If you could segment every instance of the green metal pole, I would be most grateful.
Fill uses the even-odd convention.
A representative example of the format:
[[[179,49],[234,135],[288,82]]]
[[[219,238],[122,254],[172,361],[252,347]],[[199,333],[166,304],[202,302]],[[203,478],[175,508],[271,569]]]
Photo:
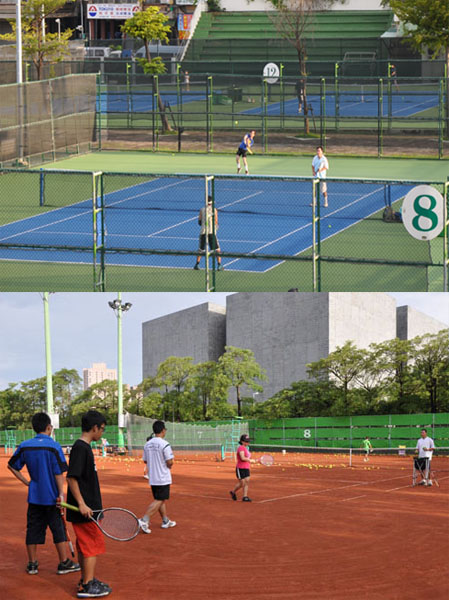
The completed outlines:
[[[338,61],[335,64],[335,78],[334,82],[335,94],[335,127],[337,132],[339,129],[339,121],[340,107],[339,84],[339,66],[340,68]]]
[[[281,62],[280,67],[280,93],[281,115],[281,125],[282,129],[284,128],[285,116],[285,102],[284,93],[283,74],[284,66]]]
[[[444,80],[440,79],[439,94],[439,98],[438,131],[438,157],[439,159],[443,158],[443,139],[444,129],[443,125],[444,111]]]
[[[392,127],[392,92],[391,71],[391,65],[392,64],[388,63],[388,76],[387,83],[388,105],[388,130],[391,131]]]
[[[321,122],[320,132],[321,136],[320,144],[323,148],[324,153],[326,150],[326,91],[325,80],[326,79],[322,78],[320,88],[321,86],[321,108],[320,112]]]
[[[268,133],[267,129],[268,127],[267,111],[268,99],[268,83],[265,79],[264,82],[264,91],[263,89],[264,97],[264,112],[263,116],[264,124],[264,153],[267,153],[268,145],[268,139],[267,141]]]
[[[123,393],[122,370],[122,322],[121,324],[122,315],[121,292],[118,292],[118,297],[119,305],[117,309],[117,345],[118,343],[117,352],[117,374],[118,396],[118,448],[124,447],[123,422]]]
[[[44,314],[45,345],[46,367],[46,377],[47,399],[47,413],[52,414],[54,409],[53,402],[52,372],[51,357],[50,332],[49,309],[49,292],[43,292]]]
[[[126,63],[126,78],[127,100],[127,124],[129,129],[130,123],[130,118],[132,108],[132,104],[130,92],[130,87],[129,70],[131,67],[130,63]]]
[[[101,72],[100,72],[98,73],[97,74],[97,88],[98,110],[98,126],[99,146],[99,150],[101,150],[102,144],[102,138],[101,134],[102,132],[102,108],[101,85]]]
[[[383,153],[383,119],[382,121],[383,113],[383,80],[384,79],[380,78],[378,84],[378,157],[382,157]]]
[[[180,75],[180,71],[181,65],[177,62],[176,69],[176,78],[177,100],[178,122],[178,126],[181,127],[182,125],[182,107],[181,94]]]

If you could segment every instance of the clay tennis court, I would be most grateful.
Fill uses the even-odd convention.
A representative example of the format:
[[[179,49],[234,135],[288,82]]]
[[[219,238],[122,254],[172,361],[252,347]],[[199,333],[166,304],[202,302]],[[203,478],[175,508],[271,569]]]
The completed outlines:
[[[368,463],[355,456],[352,468],[340,456],[288,455],[276,457],[273,467],[253,466],[250,487],[252,503],[232,502],[228,492],[234,485],[234,462],[228,459],[220,463],[212,456],[179,456],[173,468],[173,483],[168,515],[179,524],[173,529],[161,530],[159,516],[153,519],[151,535],[139,534],[135,540],[123,543],[107,540],[107,554],[98,559],[96,576],[113,587],[111,598],[125,600],[162,598],[166,600],[229,599],[262,600],[316,599],[325,600],[410,600],[424,597],[446,600],[449,594],[449,474],[447,457],[434,457],[433,465],[440,487],[412,487],[412,458],[373,456]],[[0,595],[7,600],[52,598],[62,600],[76,597],[78,573],[61,576],[56,575],[57,555],[49,536],[45,546],[38,548],[39,574],[32,576],[25,573],[26,488],[6,469],[7,457],[0,456],[0,506],[2,518],[2,542],[0,568]],[[97,457],[104,506],[123,506],[141,516],[150,500],[150,493],[139,458]]]

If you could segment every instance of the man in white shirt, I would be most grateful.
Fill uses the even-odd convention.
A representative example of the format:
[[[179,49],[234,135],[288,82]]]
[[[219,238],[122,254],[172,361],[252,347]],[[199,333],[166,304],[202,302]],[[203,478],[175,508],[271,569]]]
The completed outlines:
[[[175,526],[176,522],[171,520],[167,517],[166,506],[165,502],[169,499],[170,491],[170,484],[172,483],[171,470],[174,460],[174,456],[170,444],[164,440],[166,433],[165,422],[156,420],[153,424],[154,437],[147,441],[144,447],[143,460],[147,465],[149,473],[149,483],[151,487],[154,500],[148,507],[146,512],[139,522],[141,529],[144,533],[151,533],[149,526],[151,516],[159,511],[162,518],[162,528],[167,529]]]
[[[324,198],[324,207],[328,207],[328,199],[326,177],[327,171],[329,168],[329,164],[327,159],[324,154],[323,148],[319,145],[317,148],[317,153],[313,159],[312,164],[312,172],[314,177],[320,179],[320,193]]]
[[[417,440],[416,450],[418,453],[418,458],[414,458],[415,464],[420,472],[423,480],[418,485],[432,486],[432,482],[430,478],[430,465],[433,452],[435,448],[432,438],[428,437],[426,429],[421,429],[421,438]]]

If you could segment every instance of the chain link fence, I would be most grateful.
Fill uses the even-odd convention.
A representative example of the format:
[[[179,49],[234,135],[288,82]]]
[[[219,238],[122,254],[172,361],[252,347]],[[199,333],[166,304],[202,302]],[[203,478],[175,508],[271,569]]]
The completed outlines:
[[[328,206],[324,206],[319,182],[310,178],[290,177],[172,175],[3,169],[0,176],[0,194],[3,199],[0,226],[1,289],[35,289],[104,291],[111,289],[158,291],[285,291],[291,288],[310,291],[447,291],[448,244],[446,226],[440,236],[428,241],[414,239],[403,226],[401,213],[404,196],[420,183],[388,180],[327,179]],[[447,207],[447,183],[437,182],[431,185],[443,195]],[[209,195],[213,204],[208,207]]]

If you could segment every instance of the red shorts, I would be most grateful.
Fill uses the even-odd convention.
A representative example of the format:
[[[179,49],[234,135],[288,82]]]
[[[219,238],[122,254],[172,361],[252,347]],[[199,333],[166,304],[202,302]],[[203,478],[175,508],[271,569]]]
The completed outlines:
[[[76,546],[79,553],[85,558],[92,557],[105,553],[106,550],[104,536],[100,530],[94,522],[91,521],[86,523],[72,523],[76,536]]]

